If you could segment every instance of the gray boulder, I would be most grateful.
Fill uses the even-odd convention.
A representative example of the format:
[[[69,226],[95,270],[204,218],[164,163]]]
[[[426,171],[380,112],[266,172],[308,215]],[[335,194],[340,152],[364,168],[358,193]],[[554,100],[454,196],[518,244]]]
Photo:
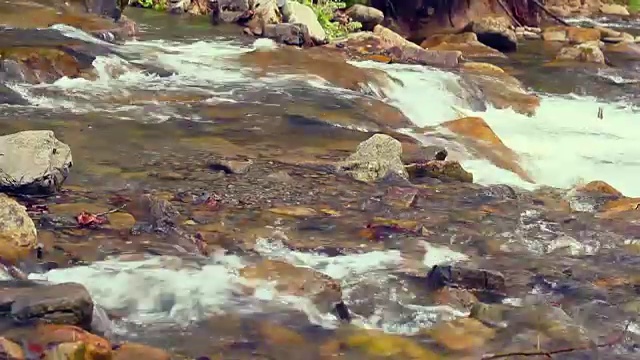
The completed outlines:
[[[362,23],[362,30],[371,31],[377,25],[382,24],[384,18],[384,14],[381,10],[371,7],[360,4],[355,4],[346,10],[345,14],[355,21]]]
[[[23,193],[53,194],[58,191],[68,175],[72,162],[72,157],[70,147],[57,139],[52,131],[44,130],[37,130],[33,131],[25,131],[0,137],[0,191]]]
[[[376,134],[358,145],[356,152],[352,154],[344,161],[337,165],[337,170],[347,174],[360,181],[367,182],[373,182],[384,178],[390,174],[394,174],[406,179],[409,177],[401,159],[402,151],[402,146],[400,142],[392,137],[384,134]]]

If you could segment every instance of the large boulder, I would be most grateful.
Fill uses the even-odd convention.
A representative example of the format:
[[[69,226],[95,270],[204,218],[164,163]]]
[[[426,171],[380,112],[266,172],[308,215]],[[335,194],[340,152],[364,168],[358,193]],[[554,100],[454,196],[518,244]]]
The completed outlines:
[[[308,28],[306,25],[298,23],[285,23],[283,24],[265,24],[260,31],[262,36],[283,44],[296,46],[311,45],[313,44]]]
[[[362,24],[362,30],[371,31],[377,25],[381,25],[384,19],[384,14],[381,10],[371,7],[359,4],[355,4],[346,10],[345,14],[353,20]]]
[[[6,261],[11,263],[15,263],[26,255],[37,246],[37,232],[34,223],[26,211],[25,207],[21,205],[14,200],[4,194],[0,194],[0,257]]]
[[[4,312],[4,316],[9,316],[17,323],[28,323],[35,320],[58,324],[77,325],[89,330],[92,321],[93,307],[93,302],[90,295],[84,286],[74,283],[70,283],[54,285],[40,285],[34,282],[32,286],[15,288],[0,282],[0,313]]]
[[[32,131],[25,131],[9,135],[0,136],[0,190],[23,193],[53,194],[59,190],[62,184],[66,179],[72,164],[71,150],[68,145],[58,140],[52,131],[44,130],[36,130]]]
[[[587,63],[606,64],[606,60],[604,54],[600,48],[600,45],[598,41],[592,41],[577,45],[563,47],[556,56],[555,60],[559,61],[580,62]]]
[[[327,34],[320,24],[318,20],[317,16],[309,6],[293,1],[289,1],[287,4],[290,14],[288,22],[294,24],[302,24],[307,27],[311,38],[316,44],[323,44],[327,42]]]
[[[477,58],[500,57],[506,57],[503,53],[480,42],[476,34],[471,32],[467,32],[459,34],[440,34],[431,36],[422,42],[420,46],[426,49],[440,51],[460,51],[465,58]]]
[[[543,40],[548,41],[565,42],[569,42],[573,44],[579,44],[587,42],[600,40],[601,36],[601,30],[594,28],[568,27],[562,26],[552,26],[544,29],[542,36]]]
[[[630,14],[626,6],[618,4],[602,4],[600,7],[600,12],[603,14],[607,15],[626,16],[630,15]]]
[[[376,134],[371,137],[357,146],[356,152],[352,154],[344,161],[337,165],[337,170],[348,174],[357,180],[365,182],[373,182],[394,174],[406,179],[408,178],[408,174],[404,167],[401,157],[402,153],[402,146],[401,142],[388,135],[380,134]]]
[[[515,51],[517,48],[517,37],[514,29],[512,25],[511,20],[505,17],[484,17],[486,18],[479,19],[471,23],[471,31],[477,35],[480,42],[499,51],[508,52]]]

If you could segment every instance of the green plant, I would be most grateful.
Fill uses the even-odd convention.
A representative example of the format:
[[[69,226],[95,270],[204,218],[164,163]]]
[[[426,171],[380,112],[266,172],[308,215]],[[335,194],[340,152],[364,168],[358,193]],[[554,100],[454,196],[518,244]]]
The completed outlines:
[[[168,5],[167,0],[131,0],[131,3],[138,3],[141,7],[146,8],[151,8],[158,11],[162,11],[166,10]]]
[[[317,0],[314,2],[311,0],[296,0],[299,2],[308,6],[313,10],[317,17],[318,21],[325,31],[329,39],[332,40],[342,38],[352,32],[359,30],[363,26],[358,22],[351,22],[347,24],[343,24],[332,21],[336,10],[345,8],[346,4],[343,2],[335,0]]]

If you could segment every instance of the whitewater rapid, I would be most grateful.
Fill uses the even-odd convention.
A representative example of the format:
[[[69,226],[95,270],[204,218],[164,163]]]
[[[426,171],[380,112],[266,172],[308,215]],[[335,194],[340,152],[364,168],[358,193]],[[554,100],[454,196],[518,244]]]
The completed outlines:
[[[520,154],[523,166],[536,181],[536,185],[524,182],[513,173],[500,169],[483,159],[463,159],[463,166],[474,174],[475,181],[483,184],[506,183],[530,189],[540,184],[568,188],[580,181],[605,180],[628,196],[640,196],[635,178],[640,172],[640,146],[636,145],[640,132],[639,110],[624,102],[613,103],[582,96],[557,96],[541,94],[542,102],[535,116],[529,117],[508,110],[488,109],[485,113],[462,109],[468,114],[483,117],[506,145]],[[293,81],[305,83],[308,87],[327,89],[348,96],[350,91],[332,88],[327,82],[301,75],[268,74],[259,79],[233,60],[249,51],[278,51],[273,41],[259,39],[250,46],[241,46],[229,41],[198,41],[189,44],[169,41],[132,41],[115,47],[116,51],[139,63],[145,63],[173,72],[171,76],[161,76],[136,70],[130,62],[117,57],[99,57],[93,62],[98,72],[97,81],[63,78],[52,84],[31,85],[17,84],[11,86],[37,106],[55,111],[108,113],[124,120],[136,111],[151,122],[162,122],[171,117],[199,121],[195,116],[178,112],[152,111],[143,106],[121,105],[95,100],[99,98],[124,97],[136,90],[184,93],[202,95],[208,102],[245,101],[259,84],[284,94]],[[31,278],[56,282],[77,282],[86,286],[97,303],[110,310],[125,311],[128,321],[145,324],[167,321],[184,325],[227,311],[263,312],[267,303],[305,312],[311,322],[330,328],[339,324],[334,314],[320,313],[308,299],[277,293],[274,284],[264,281],[251,296],[241,290],[247,284],[238,271],[249,264],[242,257],[219,253],[205,263],[188,263],[176,258],[151,256],[135,261],[113,258],[86,266],[52,270],[44,274],[31,274]],[[317,254],[292,251],[276,241],[262,238],[255,250],[264,257],[286,261],[297,266],[313,268],[341,282],[347,304],[355,283],[371,283],[395,305],[393,309],[382,306],[367,318],[354,313],[356,325],[409,335],[440,319],[466,315],[449,307],[427,307],[402,302],[394,291],[392,272],[406,267],[399,251],[383,251],[332,257]],[[457,75],[432,68],[362,62],[356,66],[380,68],[401,81],[402,85],[394,84],[387,92],[387,101],[399,108],[418,126],[436,125],[458,117],[459,100],[449,90]],[[426,269],[440,263],[465,260],[465,255],[443,248],[434,247],[425,243],[424,265]],[[57,25],[57,29],[70,36],[110,46],[75,29]],[[598,107],[603,109],[605,120],[597,119]]]
[[[569,188],[578,183],[596,180],[604,180],[628,196],[640,196],[640,187],[636,186],[635,178],[640,172],[640,146],[635,145],[640,133],[640,109],[624,102],[606,102],[590,97],[573,95],[563,96],[540,94],[542,102],[534,117],[527,117],[508,109],[500,110],[490,107],[484,113],[463,109],[466,115],[482,116],[507,146],[520,154],[522,165],[533,178],[537,184],[525,182],[513,173],[499,168],[484,159],[461,158],[463,166],[473,172],[475,181],[482,184],[504,183],[531,189],[541,185]],[[164,77],[133,69],[130,63],[118,57],[98,57],[94,63],[99,75],[97,81],[63,78],[52,84],[31,86],[13,85],[15,89],[37,106],[74,112],[102,111],[126,119],[138,113],[151,121],[161,122],[171,118],[199,121],[198,117],[169,110],[159,111],[153,106],[142,106],[102,104],[93,100],[97,97],[125,97],[134,90],[188,93],[206,97],[208,102],[220,102],[255,101],[256,84],[263,84],[269,89],[284,96],[293,82],[318,89],[332,89],[347,97],[350,91],[335,88],[318,78],[300,75],[268,74],[260,78],[234,61],[238,56],[251,51],[277,51],[278,46],[270,40],[258,39],[250,46],[241,46],[230,41],[200,41],[189,43],[166,41],[132,41],[114,48],[119,53],[137,59],[132,62],[152,64],[174,74]],[[400,80],[402,85],[392,84],[386,100],[400,109],[418,126],[436,125],[459,117],[460,101],[449,89],[456,80],[455,74],[426,67],[368,62],[361,62],[354,65],[381,69]],[[56,24],[54,27],[69,36],[106,45],[102,41],[71,27]],[[67,96],[53,97],[39,94],[37,88],[61,91]],[[599,107],[603,109],[604,121],[597,117]]]

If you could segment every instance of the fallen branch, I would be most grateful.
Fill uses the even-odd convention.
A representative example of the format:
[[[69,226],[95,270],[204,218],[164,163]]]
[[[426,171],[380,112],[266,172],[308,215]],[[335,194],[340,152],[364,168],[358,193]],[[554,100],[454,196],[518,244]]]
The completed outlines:
[[[550,11],[542,4],[541,4],[539,0],[532,0],[534,4],[540,8],[543,12],[561,24],[565,26],[571,26],[571,25],[561,18],[554,14]]]
[[[500,6],[511,19],[515,25],[521,27],[522,25],[511,12],[503,2],[502,0],[499,0],[497,1]]]
[[[581,346],[563,348],[547,351],[538,350],[514,352],[493,354],[487,354],[482,356],[481,360],[486,360],[504,358],[516,356],[542,356],[551,359],[553,355],[593,349],[602,348],[612,346],[622,342],[632,321],[628,321],[620,334],[601,344],[590,345],[586,344]]]

